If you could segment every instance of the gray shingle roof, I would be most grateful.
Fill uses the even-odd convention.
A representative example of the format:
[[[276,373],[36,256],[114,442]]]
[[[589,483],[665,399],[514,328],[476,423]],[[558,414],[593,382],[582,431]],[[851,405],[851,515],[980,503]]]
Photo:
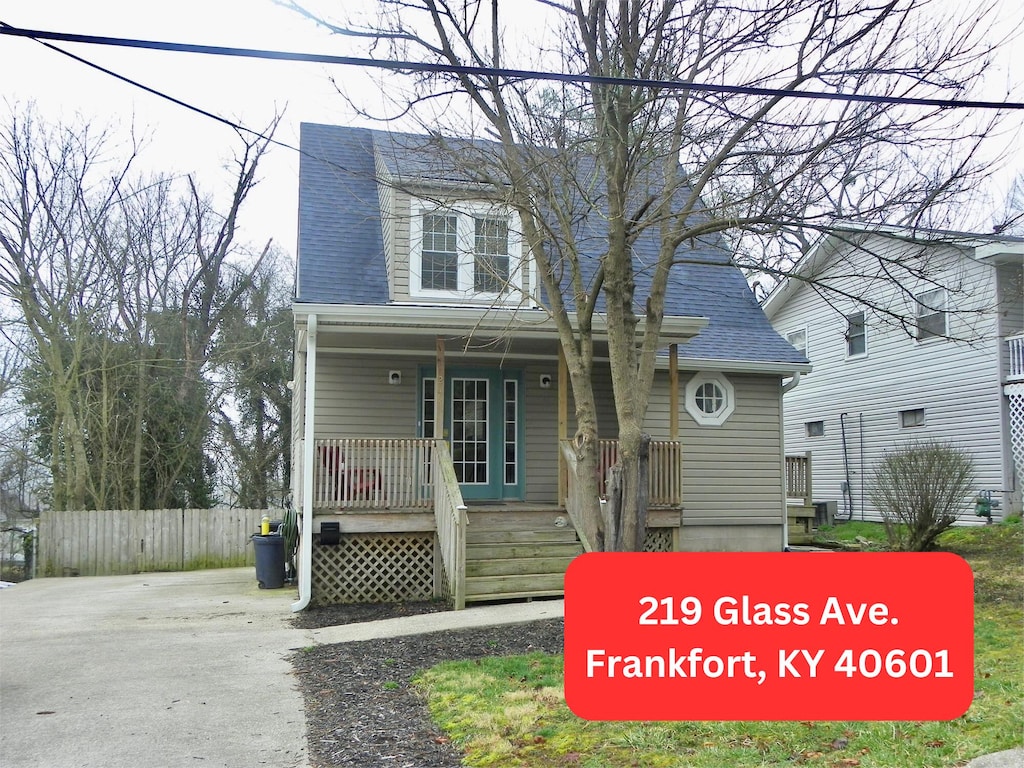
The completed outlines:
[[[375,162],[375,155],[391,176],[456,182],[465,181],[455,170],[441,166],[438,155],[427,150],[432,138],[308,123],[301,125],[301,144],[296,301],[302,303],[350,304],[387,304],[389,300]],[[773,330],[739,270],[728,264],[730,254],[718,237],[688,246],[687,256],[704,263],[676,265],[671,276],[666,297],[666,316],[708,316],[710,325],[697,337],[679,349],[682,357],[758,362],[805,363],[805,359]],[[634,255],[639,263],[654,263],[658,250],[657,233],[651,230],[634,245]],[[602,222],[593,216],[579,224],[586,239],[595,244],[595,252],[602,242]],[[638,270],[637,296],[646,296],[649,280],[643,270]]]

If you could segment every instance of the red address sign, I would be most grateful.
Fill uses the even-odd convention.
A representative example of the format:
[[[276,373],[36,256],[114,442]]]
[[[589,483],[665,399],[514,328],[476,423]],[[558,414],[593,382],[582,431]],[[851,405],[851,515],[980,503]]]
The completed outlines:
[[[973,699],[973,574],[963,558],[946,553],[593,553],[580,556],[567,569],[565,584],[565,696],[571,711],[590,720],[946,720],[961,716]]]

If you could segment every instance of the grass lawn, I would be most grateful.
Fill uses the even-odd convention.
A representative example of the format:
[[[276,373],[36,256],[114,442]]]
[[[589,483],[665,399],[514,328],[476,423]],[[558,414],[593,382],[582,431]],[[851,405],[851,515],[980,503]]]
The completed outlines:
[[[683,768],[744,768],[750,766],[803,766],[881,768],[918,768],[958,766],[981,754],[1021,746],[1024,727],[1024,541],[1020,519],[1002,524],[952,530],[941,537],[939,547],[965,557],[975,573],[975,700],[966,715],[949,722],[588,722],[573,715],[564,704],[561,656],[537,655],[446,663],[420,674],[416,682],[428,699],[433,718],[465,752],[466,766],[546,766]],[[882,527],[856,523],[856,532],[838,527],[834,535],[884,542]]]

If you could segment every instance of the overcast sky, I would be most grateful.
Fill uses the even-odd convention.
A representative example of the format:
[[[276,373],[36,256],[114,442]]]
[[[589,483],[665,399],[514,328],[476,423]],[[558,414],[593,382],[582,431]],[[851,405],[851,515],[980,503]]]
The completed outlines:
[[[308,121],[344,124],[366,124],[357,118],[327,79],[330,72],[362,105],[380,107],[380,96],[364,73],[346,68],[84,45],[60,44],[63,48],[170,95],[252,128],[264,128],[276,110],[288,107],[276,138],[297,147],[299,122]],[[233,130],[89,68],[27,39],[0,36],[0,96],[13,104],[34,100],[42,116],[50,122],[79,114],[99,124],[135,125],[150,136],[145,156],[148,165],[163,172],[195,172],[204,188],[229,184],[229,176],[218,171],[238,144]],[[13,26],[65,32],[216,45],[345,54],[344,42],[268,0],[176,0],[172,3],[117,0],[0,0],[0,20]],[[294,255],[298,158],[297,153],[277,146],[261,166],[263,181],[252,197],[242,221],[241,238],[260,245],[271,237]],[[313,0],[314,5],[336,9],[352,6],[364,0]],[[985,97],[1001,99],[1007,70],[994,72],[996,88]],[[1005,0],[1008,9],[1019,20],[1019,0]],[[1024,92],[1018,89],[1010,99],[1024,102]],[[1020,167],[1020,160],[1008,156],[1007,165]],[[521,0],[503,0],[511,6]]]
[[[28,39],[0,36],[0,98],[23,104],[32,100],[46,120],[69,119],[77,113],[97,123],[125,127],[132,123],[150,138],[144,157],[148,167],[170,172],[195,173],[204,187],[224,188],[231,180],[221,169],[239,143],[234,130],[92,69]],[[297,147],[300,121],[352,124],[359,122],[328,80],[328,70],[322,65],[278,62],[63,43],[58,46],[174,97],[254,129],[263,129],[277,110],[287,108],[276,138]],[[293,13],[276,6],[269,0],[177,0],[165,3],[111,0],[0,0],[0,20],[13,26],[55,31],[227,46],[342,53],[340,41]],[[298,158],[295,152],[276,146],[260,166],[262,181],[247,205],[241,237],[262,245],[270,236],[294,255]],[[329,73],[372,100],[372,94],[359,71],[334,67]]]

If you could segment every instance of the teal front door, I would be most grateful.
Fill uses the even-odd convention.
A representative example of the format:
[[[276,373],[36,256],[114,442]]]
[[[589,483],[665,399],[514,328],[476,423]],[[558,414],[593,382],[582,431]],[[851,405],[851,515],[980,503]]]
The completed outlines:
[[[470,369],[456,368],[447,372],[445,385],[444,434],[449,442],[456,475],[464,498],[468,500],[498,500],[522,497],[522,390],[520,373],[499,369],[477,368]],[[432,370],[425,370],[421,378],[421,433],[426,436],[436,435],[435,414],[436,388]]]

